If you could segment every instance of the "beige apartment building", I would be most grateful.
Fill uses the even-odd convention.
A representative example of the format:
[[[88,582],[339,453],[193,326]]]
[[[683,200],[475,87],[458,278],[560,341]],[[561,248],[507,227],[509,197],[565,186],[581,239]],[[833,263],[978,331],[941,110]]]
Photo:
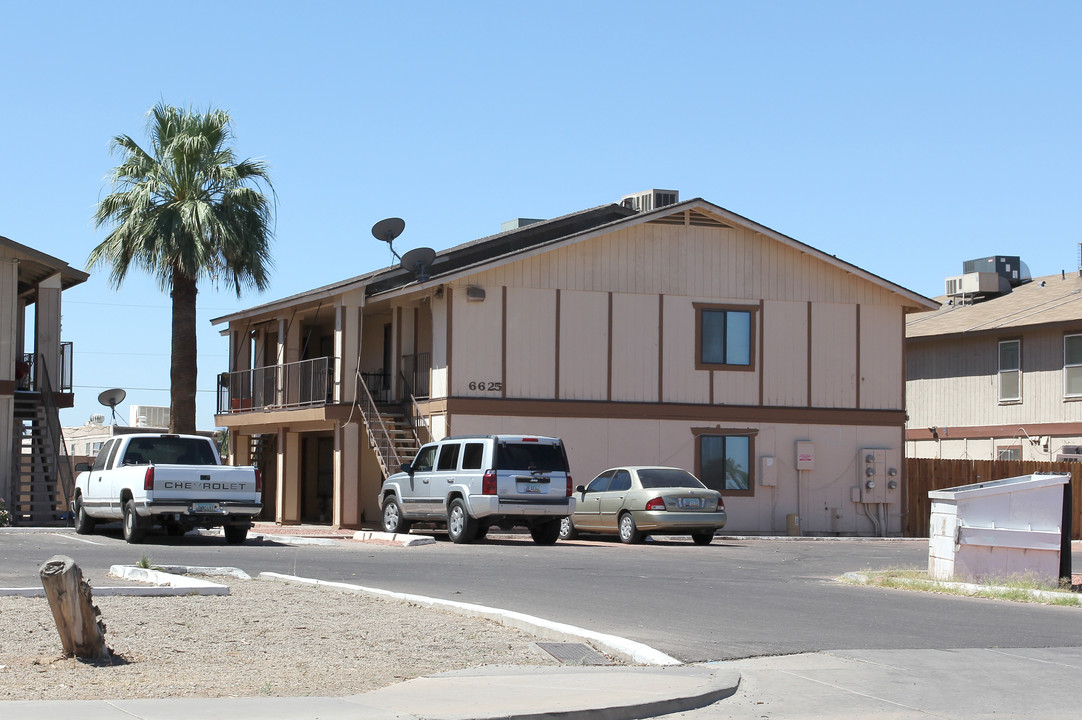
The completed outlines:
[[[62,292],[87,280],[88,275],[41,251],[0,236],[0,498],[12,513],[15,524],[54,524],[61,522],[72,480],[60,430],[59,409],[72,407],[74,403],[72,383],[72,344],[61,339]]]
[[[995,256],[963,262],[963,274],[946,279],[940,310],[909,315],[907,323],[907,394],[908,402],[907,457],[988,460],[1082,460],[1082,271],[1032,278],[1018,256]]]
[[[313,522],[353,528],[379,525],[379,484],[429,438],[480,433],[556,434],[565,440],[576,485],[616,464],[660,464],[687,468],[724,494],[732,533],[900,534],[905,408],[904,342],[906,314],[937,308],[935,302],[700,198],[679,202],[677,192],[653,190],[555,219],[513,221],[496,235],[441,250],[407,252],[403,263],[215,319],[230,342],[230,366],[221,376],[217,423],[230,429],[235,462],[255,462],[264,469],[265,515],[283,524]]]

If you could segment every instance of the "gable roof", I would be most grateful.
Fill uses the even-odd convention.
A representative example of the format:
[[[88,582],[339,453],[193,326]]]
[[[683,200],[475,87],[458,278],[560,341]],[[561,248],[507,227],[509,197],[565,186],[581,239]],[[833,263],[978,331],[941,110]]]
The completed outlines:
[[[438,252],[423,282],[416,280],[412,273],[398,266],[389,267],[214,319],[211,324],[219,324],[258,315],[302,302],[311,302],[363,287],[369,297],[405,290],[411,292],[427,285],[437,285],[463,274],[475,272],[481,267],[491,267],[560,245],[573,243],[620,228],[645,223],[704,225],[723,228],[741,225],[792,248],[886,289],[904,298],[906,310],[928,310],[938,307],[934,301],[851,264],[700,198],[695,198],[647,212],[638,212],[619,204],[602,205],[461,244]]]
[[[1013,289],[1010,293],[971,304],[951,304],[947,297],[939,298],[943,304],[938,311],[913,314],[906,319],[906,339],[929,339],[937,337],[1001,332],[1005,330],[1069,324],[1082,325],[1082,276],[1075,274],[1062,274],[1036,278]]]

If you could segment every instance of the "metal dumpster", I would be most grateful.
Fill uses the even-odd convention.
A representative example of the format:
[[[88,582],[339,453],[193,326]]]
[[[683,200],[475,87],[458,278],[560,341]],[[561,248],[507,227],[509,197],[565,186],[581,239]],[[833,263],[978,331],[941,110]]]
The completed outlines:
[[[1054,585],[1060,579],[1063,530],[1064,485],[1070,483],[1070,475],[1033,474],[928,492],[931,505],[929,555],[929,574],[933,579],[981,582],[991,579],[1022,575]]]

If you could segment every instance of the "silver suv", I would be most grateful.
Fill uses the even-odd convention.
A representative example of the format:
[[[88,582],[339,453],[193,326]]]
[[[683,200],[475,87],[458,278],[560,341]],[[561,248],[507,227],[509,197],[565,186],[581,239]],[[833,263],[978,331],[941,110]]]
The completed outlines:
[[[450,538],[454,543],[467,543],[484,537],[491,527],[526,526],[536,544],[551,545],[558,540],[561,519],[574,512],[573,484],[563,444],[559,438],[532,436],[493,435],[450,437],[422,446],[413,461],[402,465],[402,471],[391,475],[382,485],[380,497],[383,529],[389,533],[406,533],[415,522],[445,524]]]

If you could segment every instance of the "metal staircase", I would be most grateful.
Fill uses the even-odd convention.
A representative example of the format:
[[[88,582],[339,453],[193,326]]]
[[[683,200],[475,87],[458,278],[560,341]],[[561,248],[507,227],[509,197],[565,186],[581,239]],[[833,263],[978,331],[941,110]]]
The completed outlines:
[[[67,501],[71,496],[73,482],[70,464],[59,429],[59,418],[57,408],[44,401],[45,393],[31,392],[16,392],[13,411],[14,429],[15,478],[13,504],[10,511],[16,525],[62,525],[68,522]]]
[[[398,406],[383,404],[377,405],[365,383],[360,381],[358,385],[361,389],[358,399],[370,445],[375,452],[384,478],[398,471],[402,463],[413,458],[421,444],[409,417]]]

